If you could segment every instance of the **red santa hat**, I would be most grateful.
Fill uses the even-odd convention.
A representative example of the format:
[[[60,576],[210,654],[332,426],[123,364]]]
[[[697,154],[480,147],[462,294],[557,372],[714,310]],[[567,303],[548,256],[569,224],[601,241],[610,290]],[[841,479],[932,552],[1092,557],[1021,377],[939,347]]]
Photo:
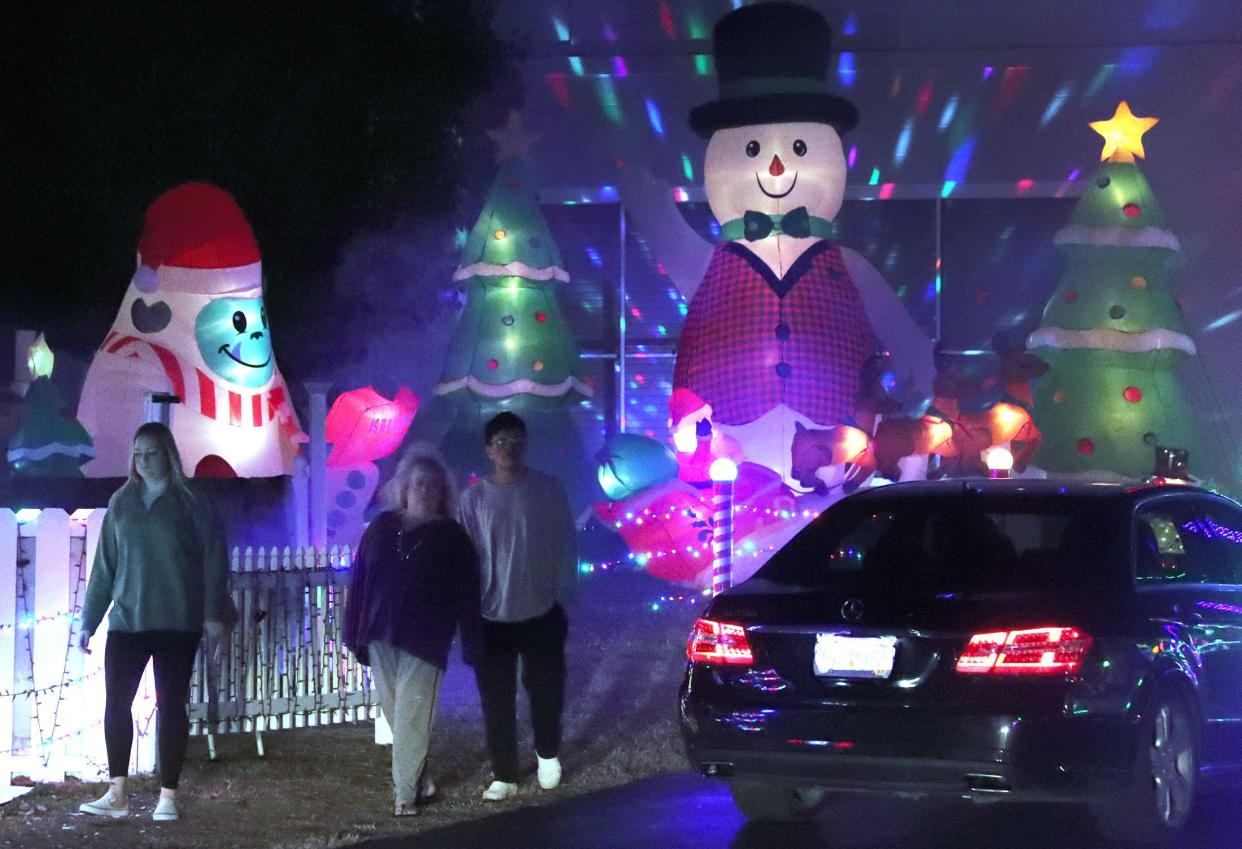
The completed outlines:
[[[674,429],[678,429],[687,417],[694,417],[690,420],[697,421],[711,416],[711,410],[709,405],[691,389],[684,387],[678,387],[672,392],[669,402],[670,426]]]
[[[261,256],[251,228],[237,202],[224,189],[205,183],[193,182],[180,185],[159,196],[148,208],[138,248],[139,266],[132,281],[140,291],[149,293],[158,290],[223,295],[261,287]]]

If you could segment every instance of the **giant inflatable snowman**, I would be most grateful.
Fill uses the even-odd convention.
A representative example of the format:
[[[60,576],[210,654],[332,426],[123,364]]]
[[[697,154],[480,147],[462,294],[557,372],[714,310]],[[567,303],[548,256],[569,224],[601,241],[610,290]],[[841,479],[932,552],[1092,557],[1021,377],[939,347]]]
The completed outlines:
[[[261,257],[249,224],[233,198],[217,186],[187,182],[156,198],[147,212],[138,248],[138,265],[113,326],[90,365],[77,414],[96,442],[96,458],[83,469],[88,476],[106,477],[127,475],[134,431],[146,418],[149,393],[171,394],[181,400],[170,408],[170,424],[188,475],[258,477],[290,474],[299,443],[305,441],[273,354],[271,332],[262,298]]]
[[[801,430],[825,430],[853,420],[862,367],[879,351],[888,351],[898,374],[920,394],[929,397],[934,371],[931,340],[917,327],[882,276],[861,256],[830,241],[831,223],[841,208],[847,174],[841,135],[855,126],[859,115],[852,103],[825,91],[832,30],[817,12],[789,3],[766,3],[737,9],[720,20],[713,34],[721,98],[691,110],[690,127],[708,140],[704,169],[707,200],[722,229],[719,244],[708,248],[682,222],[655,209],[668,194],[638,187],[631,174],[625,197],[631,213],[689,303],[676,359],[673,386],[704,402],[698,410],[675,410],[672,421],[679,445],[692,442],[704,419],[741,448],[741,458],[776,470],[796,491],[806,489],[791,473],[794,436]],[[822,477],[844,475],[840,469],[820,471]]]

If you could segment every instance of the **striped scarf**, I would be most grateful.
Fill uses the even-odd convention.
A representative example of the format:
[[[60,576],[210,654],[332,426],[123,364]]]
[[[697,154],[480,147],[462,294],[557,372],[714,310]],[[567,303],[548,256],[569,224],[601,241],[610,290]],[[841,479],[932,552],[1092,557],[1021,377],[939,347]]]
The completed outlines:
[[[168,348],[140,338],[111,331],[100,348],[105,353],[153,362],[161,367],[169,381],[172,392],[180,398],[187,409],[192,409],[209,418],[236,427],[262,427],[274,421],[279,425],[282,434],[294,442],[306,441],[287,396],[283,380],[277,371],[270,389],[254,393],[239,392],[222,385],[200,368],[194,367],[194,375],[187,375],[178,358]]]

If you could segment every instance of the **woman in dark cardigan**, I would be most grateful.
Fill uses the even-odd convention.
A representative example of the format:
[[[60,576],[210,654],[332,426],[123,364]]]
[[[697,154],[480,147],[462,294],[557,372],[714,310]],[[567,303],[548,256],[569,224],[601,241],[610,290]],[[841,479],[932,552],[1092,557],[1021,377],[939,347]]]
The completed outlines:
[[[475,547],[457,521],[453,479],[442,461],[432,451],[415,445],[403,456],[393,479],[385,486],[381,496],[387,509],[367,527],[355,557],[344,621],[344,643],[364,665],[370,666],[380,704],[393,732],[392,767],[396,816],[417,814],[418,806],[436,793],[425,766],[436,705],[454,631],[461,628],[463,659],[472,664],[479,616],[479,580]]]

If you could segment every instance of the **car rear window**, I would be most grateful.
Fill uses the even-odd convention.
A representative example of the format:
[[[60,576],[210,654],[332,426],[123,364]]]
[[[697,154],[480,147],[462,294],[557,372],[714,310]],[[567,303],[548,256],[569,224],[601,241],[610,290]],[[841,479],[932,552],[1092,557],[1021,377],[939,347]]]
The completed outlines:
[[[759,577],[779,583],[807,586],[849,586],[954,592],[1026,592],[1097,582],[1110,559],[1105,553],[1111,539],[1124,538],[1124,529],[1110,536],[1114,511],[1101,508],[1101,502],[1081,499],[1001,499],[972,495],[933,497],[847,500],[838,504],[805,529],[759,571]]]

